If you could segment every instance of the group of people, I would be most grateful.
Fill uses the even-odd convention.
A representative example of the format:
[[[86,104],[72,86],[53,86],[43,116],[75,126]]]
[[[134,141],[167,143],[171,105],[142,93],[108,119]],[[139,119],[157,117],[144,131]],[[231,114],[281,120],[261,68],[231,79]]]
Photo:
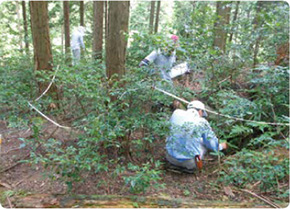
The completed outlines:
[[[170,119],[170,133],[166,140],[166,160],[172,165],[190,172],[193,172],[197,169],[202,169],[202,161],[205,155],[208,150],[215,151],[227,149],[227,143],[218,143],[218,140],[209,123],[205,118],[207,117],[205,106],[201,101],[195,100],[188,104],[187,110],[177,109],[174,111]],[[164,46],[153,51],[140,62],[139,67],[150,66],[150,64],[154,64],[154,69],[155,73],[159,73],[162,79],[171,82],[173,78],[190,72],[187,63],[182,63],[178,65],[174,66],[176,62],[176,50],[178,46],[179,37],[175,35],[171,35],[165,42]],[[85,49],[83,38],[85,34],[85,28],[81,26],[74,31],[72,36],[71,47],[74,65],[78,63],[80,59],[80,53],[81,47]]]
[[[218,139],[212,129],[208,121],[206,120],[207,114],[204,104],[201,101],[195,100],[188,104],[187,110],[177,109],[174,111],[170,119],[170,133],[166,140],[166,158],[169,163],[184,171],[191,173],[195,172],[198,169],[202,169],[202,161],[207,151],[217,151],[227,149],[227,143],[218,143]],[[175,35],[171,35],[170,40],[165,41],[166,43],[164,47],[153,51],[140,62],[139,67],[145,66],[149,66],[150,64],[154,64],[155,71],[159,71],[161,78],[170,82],[175,77],[180,76],[190,71],[186,63],[184,63],[174,66],[176,59],[176,49],[178,46],[179,37]]]

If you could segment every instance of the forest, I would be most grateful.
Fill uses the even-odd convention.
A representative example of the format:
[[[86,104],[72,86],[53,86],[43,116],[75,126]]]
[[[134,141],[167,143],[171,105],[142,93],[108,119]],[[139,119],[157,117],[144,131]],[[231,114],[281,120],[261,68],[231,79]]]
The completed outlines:
[[[78,207],[103,208],[177,208],[181,207],[200,208],[224,207],[229,208],[280,208],[289,206],[289,4],[285,1],[143,1],[139,0],[123,1],[105,1],[5,1],[0,4],[1,23],[0,62],[0,205],[6,208],[69,208]],[[168,141],[173,131],[171,117],[176,111],[188,113],[192,100],[202,101],[206,108],[194,109],[198,115],[200,110],[209,114],[206,118],[199,117],[216,136],[217,143],[226,144],[228,149],[207,152],[202,160],[202,167],[196,162],[193,174],[172,166],[167,159]]]

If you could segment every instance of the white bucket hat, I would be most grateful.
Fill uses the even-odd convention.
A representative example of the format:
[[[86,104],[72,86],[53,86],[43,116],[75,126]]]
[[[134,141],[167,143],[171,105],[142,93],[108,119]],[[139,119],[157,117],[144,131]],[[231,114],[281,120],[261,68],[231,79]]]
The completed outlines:
[[[187,107],[187,109],[191,109],[193,108],[199,110],[203,110],[202,118],[203,117],[207,117],[208,115],[206,111],[205,110],[205,105],[201,102],[197,100],[193,100],[195,101],[190,102]]]
[[[86,30],[85,27],[81,26],[80,25],[77,29],[81,34],[85,35]]]

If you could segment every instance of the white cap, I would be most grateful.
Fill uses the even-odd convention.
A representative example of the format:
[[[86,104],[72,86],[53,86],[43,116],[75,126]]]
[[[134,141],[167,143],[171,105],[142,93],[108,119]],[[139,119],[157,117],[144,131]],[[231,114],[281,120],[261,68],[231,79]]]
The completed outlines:
[[[85,35],[85,31],[86,31],[85,27],[81,26],[80,25],[77,29],[81,34]]]
[[[193,100],[195,101],[190,102],[187,107],[187,109],[191,109],[194,108],[199,110],[203,110],[203,114],[202,115],[203,117],[207,117],[207,114],[205,110],[205,105],[201,102],[197,100]]]

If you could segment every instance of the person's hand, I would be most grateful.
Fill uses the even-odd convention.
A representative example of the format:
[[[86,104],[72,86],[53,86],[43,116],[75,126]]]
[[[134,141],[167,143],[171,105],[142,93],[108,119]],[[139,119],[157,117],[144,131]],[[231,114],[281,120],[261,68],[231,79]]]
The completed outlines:
[[[222,143],[221,144],[221,145],[223,149],[223,150],[228,148],[228,146],[226,142]]]

